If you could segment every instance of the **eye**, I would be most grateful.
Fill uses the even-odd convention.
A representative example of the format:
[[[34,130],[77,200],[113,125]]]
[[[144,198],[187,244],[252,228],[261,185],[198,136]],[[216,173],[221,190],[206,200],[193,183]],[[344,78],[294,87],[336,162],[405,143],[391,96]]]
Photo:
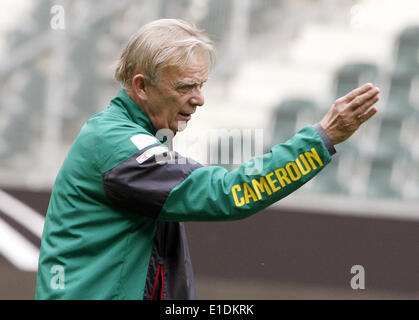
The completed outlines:
[[[198,88],[201,89],[203,88],[204,82],[198,83],[199,82],[195,82],[193,83],[179,83],[179,84],[175,86],[175,90],[181,94],[187,94]]]
[[[186,85],[182,85],[178,87],[177,88],[176,90],[181,93],[186,93],[191,91],[198,85],[192,84],[184,84]]]

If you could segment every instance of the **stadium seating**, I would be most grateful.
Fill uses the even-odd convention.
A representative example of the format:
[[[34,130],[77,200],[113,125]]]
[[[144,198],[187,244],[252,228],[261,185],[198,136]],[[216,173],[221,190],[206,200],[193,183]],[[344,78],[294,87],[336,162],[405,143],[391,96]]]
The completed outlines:
[[[406,151],[402,146],[400,138],[401,134],[401,130],[404,120],[404,118],[400,116],[388,116],[386,115],[381,117],[381,123],[379,133],[378,140],[376,144],[375,155],[376,158],[388,159],[392,159],[403,156]]]
[[[419,27],[415,26],[414,27],[410,27],[403,30],[398,39],[396,45],[397,54],[395,66],[395,70],[401,72],[412,72],[419,73]]]
[[[372,159],[368,186],[367,191],[367,196],[378,198],[378,197],[391,198],[400,198],[401,196],[400,188],[396,184],[393,177],[394,161],[388,158],[377,158]]]
[[[316,104],[311,101],[300,99],[288,99],[280,103],[273,116],[272,135],[272,141],[271,145],[284,142],[293,136],[297,130],[301,128],[301,125],[312,123],[315,117],[316,111]]]
[[[409,72],[396,71],[391,75],[390,83],[390,87],[387,102],[384,109],[385,115],[390,117],[393,116],[406,117],[411,115],[417,113],[413,108],[410,101],[410,96],[412,88],[412,83],[416,75],[415,73]]]
[[[336,83],[336,92],[335,97],[338,98],[343,96],[358,86],[363,83],[370,82],[375,82],[378,74],[378,70],[377,66],[365,63],[351,63],[345,65],[339,70],[337,71],[335,83]]]

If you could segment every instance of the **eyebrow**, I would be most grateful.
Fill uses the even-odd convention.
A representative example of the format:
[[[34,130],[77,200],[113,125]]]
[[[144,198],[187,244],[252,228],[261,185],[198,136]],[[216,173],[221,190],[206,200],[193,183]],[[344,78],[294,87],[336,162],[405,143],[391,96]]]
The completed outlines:
[[[202,85],[204,83],[208,81],[208,79],[203,80],[202,82],[195,79],[190,79],[186,78],[188,79],[184,79],[181,81],[174,83],[174,88],[176,89],[188,86]]]

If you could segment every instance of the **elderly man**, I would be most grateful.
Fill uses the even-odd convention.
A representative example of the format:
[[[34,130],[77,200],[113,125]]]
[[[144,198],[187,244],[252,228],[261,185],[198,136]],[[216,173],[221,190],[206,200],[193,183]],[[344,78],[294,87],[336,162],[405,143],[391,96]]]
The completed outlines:
[[[192,270],[184,228],[182,221],[227,221],[245,218],[258,212],[294,191],[312,178],[331,161],[331,156],[335,151],[333,145],[345,140],[377,111],[371,107],[378,99],[379,90],[369,83],[337,100],[319,124],[305,127],[287,142],[272,147],[270,153],[257,158],[263,165],[260,171],[250,175],[246,169],[255,165],[255,159],[242,164],[239,168],[230,172],[219,166],[204,166],[186,159],[166,146],[156,136],[160,129],[176,132],[181,129],[179,123],[188,123],[198,106],[205,104],[201,89],[214,62],[214,45],[208,38],[193,26],[181,20],[163,19],[146,24],[132,38],[123,51],[114,75],[123,87],[106,110],[89,119],[75,141],[56,179],[46,217],[39,262],[36,295],[37,299],[193,299],[195,294]]]

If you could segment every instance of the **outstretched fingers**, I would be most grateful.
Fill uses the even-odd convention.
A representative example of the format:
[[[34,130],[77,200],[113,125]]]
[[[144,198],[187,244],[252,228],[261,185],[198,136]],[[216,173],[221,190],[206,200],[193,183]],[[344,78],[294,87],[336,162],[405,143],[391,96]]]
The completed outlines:
[[[366,112],[358,116],[359,121],[360,119],[361,124],[365,122],[377,113],[377,109],[374,107],[373,107]]]
[[[364,93],[358,96],[352,100],[349,104],[349,108],[357,113],[362,113],[366,111],[371,104],[368,107],[368,104],[372,101],[374,101],[375,97],[377,97],[379,93],[379,89],[375,87],[373,87]]]
[[[371,83],[367,83],[362,86],[358,88],[353,90],[344,96],[343,98],[346,103],[350,103],[351,102],[356,98],[364,93],[368,91],[374,87]]]
[[[378,90],[374,93],[366,97],[367,100],[365,101],[360,105],[358,107],[354,106],[355,112],[358,116],[363,114],[373,105],[379,100],[379,90],[377,89]],[[374,90],[371,90],[368,92],[372,91]]]

